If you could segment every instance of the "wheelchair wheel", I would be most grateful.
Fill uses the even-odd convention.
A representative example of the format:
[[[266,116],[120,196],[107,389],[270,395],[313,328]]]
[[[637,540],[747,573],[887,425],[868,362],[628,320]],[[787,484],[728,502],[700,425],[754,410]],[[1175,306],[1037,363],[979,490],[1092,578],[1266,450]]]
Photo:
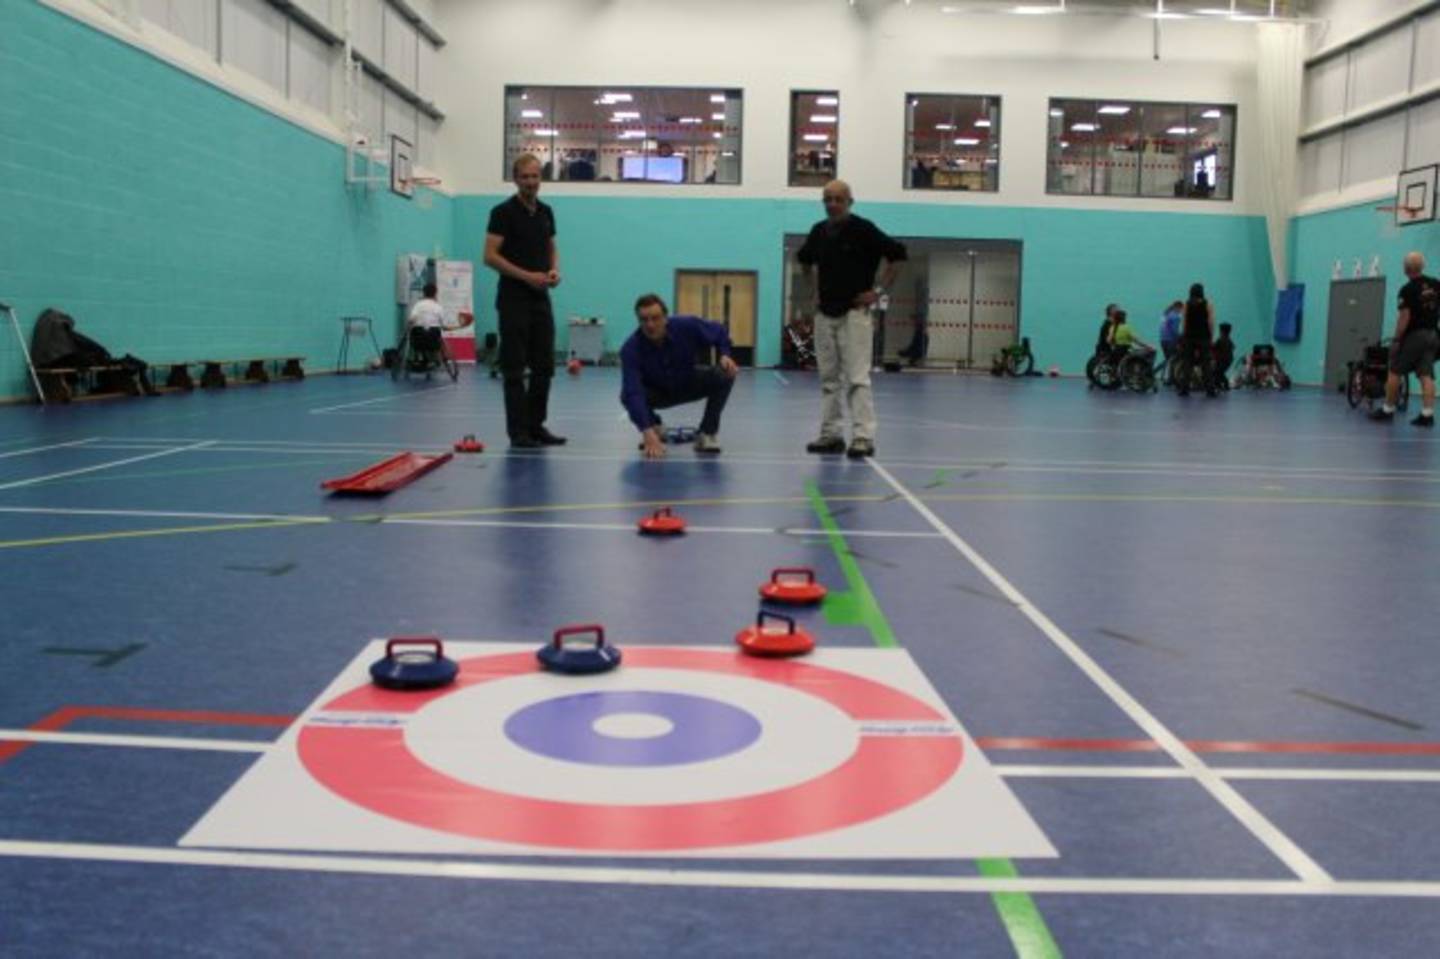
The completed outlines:
[[[1358,408],[1365,397],[1366,389],[1364,370],[1358,366],[1353,366],[1347,379],[1346,390],[1346,397],[1348,405],[1353,409]]]
[[[1106,390],[1114,390],[1121,385],[1118,369],[1115,363],[1107,358],[1099,361],[1095,366],[1093,379],[1097,387]]]
[[[1121,382],[1129,390],[1139,393],[1150,392],[1154,384],[1154,376],[1149,355],[1128,355],[1120,364],[1118,375]]]
[[[1093,356],[1086,362],[1085,373],[1086,377],[1091,386],[1099,386],[1096,376],[1096,371],[1101,362],[1099,356]]]
[[[1171,361],[1171,376],[1174,387],[1180,391],[1189,391],[1193,385],[1193,369],[1188,359],[1181,354],[1177,354]]]
[[[1028,376],[1033,369],[1034,361],[1033,355],[1028,352],[1017,355],[1012,352],[1006,355],[1005,365],[1006,371],[1012,377]]]

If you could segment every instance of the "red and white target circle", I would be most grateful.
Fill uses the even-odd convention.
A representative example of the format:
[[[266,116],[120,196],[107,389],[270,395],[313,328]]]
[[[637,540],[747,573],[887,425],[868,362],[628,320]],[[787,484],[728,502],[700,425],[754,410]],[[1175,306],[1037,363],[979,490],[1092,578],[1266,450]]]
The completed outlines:
[[[853,748],[836,763],[798,782],[773,784],[754,793],[674,801],[586,801],[584,789],[572,800],[522,793],[443,770],[424,760],[405,732],[422,724],[425,710],[480,687],[500,694],[505,685],[536,677],[534,652],[509,652],[463,659],[457,684],[428,693],[393,693],[365,684],[322,704],[322,713],[342,721],[306,724],[298,738],[299,759],[312,778],[339,796],[381,816],[450,834],[510,844],[592,851],[676,851],[779,842],[858,825],[907,808],[935,792],[957,772],[963,759],[963,740],[946,716],[911,694],[855,674],[798,661],[757,660],[728,651],[637,647],[627,649],[621,675],[631,686],[679,672],[715,678],[715,688],[733,688],[736,680],[758,683],[757,700],[780,691],[818,704],[847,722]],[[776,729],[768,722],[764,736],[805,738],[807,729]],[[345,717],[396,717],[399,722],[343,722]]]

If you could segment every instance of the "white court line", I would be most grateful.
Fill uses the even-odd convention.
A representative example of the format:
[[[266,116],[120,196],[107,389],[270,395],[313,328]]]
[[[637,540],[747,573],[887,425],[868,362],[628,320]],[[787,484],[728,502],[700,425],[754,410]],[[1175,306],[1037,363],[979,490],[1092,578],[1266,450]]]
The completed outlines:
[[[1006,472],[1124,474],[1171,474],[1181,476],[1249,478],[1283,477],[1367,481],[1411,481],[1440,484],[1440,478],[1431,470],[1397,470],[1367,471],[1344,467],[1295,467],[1261,464],[1210,465],[1206,463],[1134,460],[1019,460],[997,456],[979,460],[904,458],[886,461],[887,468],[926,470],[940,469]],[[343,443],[316,441],[210,439],[206,452],[289,452],[314,454],[392,452],[407,444],[403,440],[392,445],[369,443]],[[630,455],[551,450],[510,454],[505,448],[496,447],[484,456],[635,462],[640,458]],[[781,465],[854,465],[831,458],[770,456],[762,452],[732,451],[724,455],[721,461]],[[94,448],[141,448],[199,442],[194,438],[98,437],[87,440]],[[662,462],[717,462],[709,459],[675,457]],[[114,443],[150,444],[132,447],[110,446]],[[429,443],[409,444],[419,449]]]
[[[790,386],[790,381],[785,376],[778,371],[772,371],[775,378],[777,380],[784,386]]]
[[[70,515],[145,518],[168,518],[233,520],[330,522],[334,517],[297,514],[265,514],[122,509],[40,507],[0,507],[0,514]]]
[[[83,445],[91,442],[93,438],[78,440],[0,453],[0,459],[29,455],[40,452]]]
[[[300,447],[270,447],[243,445],[217,445],[197,451],[211,453],[248,453],[274,455],[309,455],[333,457],[339,455],[394,455],[398,449],[404,448],[405,444],[397,444],[389,446],[368,446],[308,448]],[[135,450],[156,449],[160,444],[118,443],[100,442],[86,448],[104,450]],[[436,444],[432,449],[438,448],[441,444]],[[422,451],[425,447],[414,447]]]
[[[1440,899],[1440,881],[1330,881],[1223,879],[1179,879],[944,876],[774,872],[601,866],[561,866],[457,860],[388,858],[373,856],[243,852],[109,844],[0,840],[0,857],[185,866],[205,866],[339,874],[609,885],[793,890],[992,894],[999,892],[1049,894],[1149,896],[1261,896]]]
[[[322,408],[313,408],[307,411],[312,414],[326,413],[349,408],[421,396],[436,392],[440,390],[452,388],[443,384],[436,385],[402,393],[395,393],[360,401],[350,402]]]
[[[1211,767],[1212,772],[1226,780],[1329,782],[1344,781],[1365,782],[1440,783],[1440,769],[1350,769],[1315,767],[1291,768],[1247,767]],[[1175,766],[1028,765],[1013,765],[997,764],[992,768],[1003,777],[1014,778],[1184,779],[1194,779],[1192,771]]]
[[[137,462],[163,457],[206,447],[211,445],[216,441],[208,440],[186,446],[166,449],[143,455],[72,470],[0,484],[0,491],[33,485],[57,479],[104,470]]]
[[[166,737],[55,731],[42,731],[18,729],[0,729],[0,741],[44,743],[202,751],[243,752],[252,753],[268,751],[274,743],[260,741],[210,739],[197,737]]]
[[[1032,603],[972,547],[874,459],[868,459],[870,466],[999,591],[1119,708],[1179,765],[1192,773],[1195,779],[1263,844],[1301,879],[1311,883],[1332,881],[1329,874],[1234,788],[1206,765],[1193,750],[1142,705],[1072,639]]]
[[[637,533],[636,523],[577,523],[529,521],[501,521],[433,518],[407,518],[402,516],[395,518],[381,517],[380,522],[385,525],[412,525],[421,526],[538,529],[588,531],[612,531]],[[687,525],[686,533],[754,534],[759,535],[826,536],[828,531],[820,529],[777,527],[727,527]],[[939,534],[924,531],[842,530],[845,536],[890,538],[940,539]]]

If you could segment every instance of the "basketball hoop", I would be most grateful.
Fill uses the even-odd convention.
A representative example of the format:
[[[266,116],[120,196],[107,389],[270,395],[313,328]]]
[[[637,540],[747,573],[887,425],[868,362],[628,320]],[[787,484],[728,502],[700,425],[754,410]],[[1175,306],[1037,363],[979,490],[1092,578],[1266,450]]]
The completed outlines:
[[[411,193],[411,197],[416,201],[418,206],[423,209],[430,209],[433,204],[433,191],[441,185],[442,181],[440,177],[412,176],[401,181],[402,187],[413,192],[415,187],[425,187],[425,190]]]

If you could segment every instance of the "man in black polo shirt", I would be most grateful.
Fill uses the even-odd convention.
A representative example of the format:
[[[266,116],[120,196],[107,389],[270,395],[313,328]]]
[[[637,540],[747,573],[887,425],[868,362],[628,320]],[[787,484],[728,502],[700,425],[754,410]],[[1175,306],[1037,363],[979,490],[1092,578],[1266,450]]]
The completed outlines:
[[[907,254],[904,246],[881,231],[870,221],[852,214],[853,198],[849,185],[836,179],[824,187],[822,196],[827,218],[814,226],[797,255],[808,281],[818,266],[818,311],[815,321],[815,347],[822,392],[822,419],[819,437],[806,446],[808,452],[827,454],[847,453],[852,459],[873,455],[876,423],[869,379],[873,357],[872,307],[888,289]],[[842,387],[849,407],[852,440],[847,451],[845,440],[845,415],[841,395]],[[876,272],[884,260],[884,275],[876,286]]]
[[[507,430],[512,448],[534,448],[565,443],[565,438],[551,433],[546,427],[549,391],[554,369],[555,328],[548,290],[560,284],[559,257],[555,241],[555,220],[551,208],[538,199],[542,169],[539,159],[528,153],[517,158],[511,169],[518,193],[492,209],[486,235],[484,263],[500,275],[496,299],[499,322],[499,362],[503,378]],[[528,389],[524,379],[528,367]]]
[[[1434,364],[1440,344],[1440,280],[1424,275],[1425,259],[1419,252],[1411,252],[1404,258],[1404,270],[1409,281],[1399,292],[1398,313],[1386,386],[1386,396],[1383,406],[1371,415],[1381,421],[1391,421],[1395,412],[1401,378],[1414,373],[1420,379],[1422,390],[1422,408],[1420,414],[1411,421],[1416,427],[1433,428],[1436,390],[1434,375]]]

